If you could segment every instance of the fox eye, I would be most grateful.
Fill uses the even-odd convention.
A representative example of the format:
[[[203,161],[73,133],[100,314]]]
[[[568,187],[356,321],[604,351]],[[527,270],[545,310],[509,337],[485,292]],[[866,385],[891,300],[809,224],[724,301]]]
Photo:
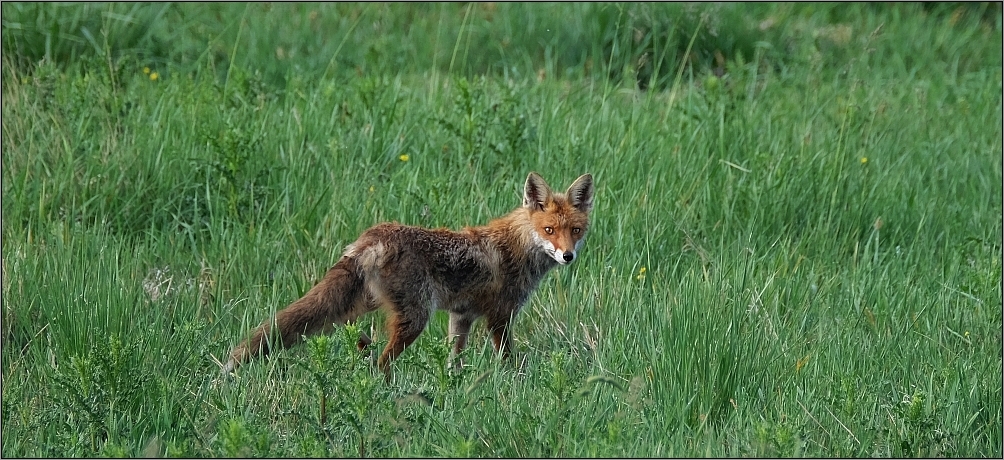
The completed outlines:
[[[544,228],[545,232],[549,235],[552,235],[554,232],[553,227],[546,227]]]
[[[575,234],[579,234],[581,231],[581,229],[577,227],[573,227],[575,228],[572,228],[572,233]]]

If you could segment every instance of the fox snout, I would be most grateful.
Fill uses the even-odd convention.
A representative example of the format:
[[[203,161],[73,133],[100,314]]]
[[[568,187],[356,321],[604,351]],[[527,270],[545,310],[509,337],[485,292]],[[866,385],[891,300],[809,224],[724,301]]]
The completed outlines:
[[[560,248],[552,246],[548,248],[545,244],[545,250],[558,264],[563,265],[569,264],[575,260],[578,247],[581,244],[576,244],[573,250],[563,250]]]
[[[572,262],[576,257],[576,251],[583,241],[580,240],[574,244],[574,249],[568,250],[564,250],[546,239],[537,234],[534,234],[534,241],[539,248],[552,259],[561,265],[566,265]]]
[[[571,263],[574,259],[576,254],[572,251],[566,251],[560,255],[560,259],[556,260],[560,263],[563,264]]]

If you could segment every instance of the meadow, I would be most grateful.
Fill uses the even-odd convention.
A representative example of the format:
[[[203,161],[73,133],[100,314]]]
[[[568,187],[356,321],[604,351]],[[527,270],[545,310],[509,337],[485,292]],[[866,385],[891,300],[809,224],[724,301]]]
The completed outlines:
[[[679,456],[1002,457],[1002,14],[1000,4],[587,4],[575,3],[323,4],[2,3],[2,456],[313,456],[644,457]],[[372,335],[376,351],[387,342],[379,313],[221,377],[219,363],[248,330],[310,289],[363,229],[382,221],[452,228],[481,224],[518,206],[529,170],[562,190],[581,173],[592,172],[597,190],[589,235],[577,261],[547,276],[514,323],[515,358],[498,360],[482,323],[475,323],[463,371],[447,371],[446,314],[437,312],[423,336],[397,360],[389,384],[353,346],[360,331]]]

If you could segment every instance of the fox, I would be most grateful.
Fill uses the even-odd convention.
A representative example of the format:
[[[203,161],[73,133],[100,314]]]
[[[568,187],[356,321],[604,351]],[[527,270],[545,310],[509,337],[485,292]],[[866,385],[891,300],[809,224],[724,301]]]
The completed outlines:
[[[221,370],[226,375],[254,358],[266,355],[276,346],[292,347],[311,335],[332,330],[378,309],[383,309],[387,317],[388,342],[377,360],[377,368],[390,380],[392,363],[425,329],[434,310],[446,310],[449,314],[448,338],[452,343],[450,366],[467,345],[472,322],[483,317],[496,354],[506,358],[512,352],[511,323],[545,275],[554,268],[572,263],[577,257],[589,227],[589,216],[593,207],[594,187],[592,174],[582,174],[562,193],[553,191],[539,174],[530,171],[524,186],[522,205],[482,226],[466,227],[459,231],[442,228],[431,229],[392,222],[380,223],[364,231],[357,240],[347,246],[339,260],[328,270],[322,279],[302,296],[253,329],[229,354],[229,359]],[[364,333],[356,344],[361,352],[372,342]]]

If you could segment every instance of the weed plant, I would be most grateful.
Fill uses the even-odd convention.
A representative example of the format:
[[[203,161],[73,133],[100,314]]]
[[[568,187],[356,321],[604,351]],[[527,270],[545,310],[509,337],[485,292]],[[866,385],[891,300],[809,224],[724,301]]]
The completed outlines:
[[[2,456],[566,456],[1001,456],[1002,432],[1002,16],[1000,5],[732,4],[62,4],[5,2],[2,7]],[[548,275],[514,324],[515,359],[498,361],[482,325],[475,325],[462,371],[447,371],[446,316],[438,313],[420,339],[395,363],[395,380],[386,384],[354,344],[361,332],[375,337],[375,351],[387,343],[379,314],[241,368],[229,379],[221,378],[218,363],[251,327],[305,293],[363,230],[380,221],[455,228],[482,223],[519,205],[523,179],[533,169],[559,188],[586,171],[594,174],[597,188],[592,224],[581,259]]]

